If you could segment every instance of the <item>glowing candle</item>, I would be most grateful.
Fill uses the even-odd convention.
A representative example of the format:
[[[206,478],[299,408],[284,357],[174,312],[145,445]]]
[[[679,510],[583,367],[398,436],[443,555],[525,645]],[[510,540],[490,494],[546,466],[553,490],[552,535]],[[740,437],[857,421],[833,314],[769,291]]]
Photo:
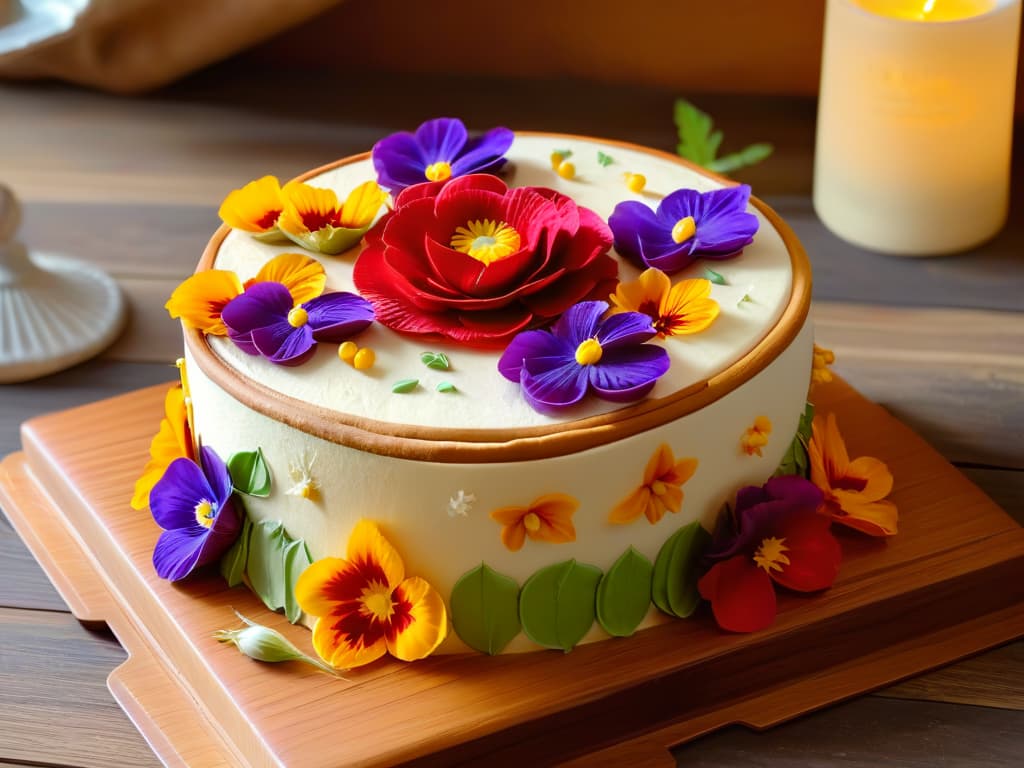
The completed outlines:
[[[828,0],[815,157],[814,204],[819,217],[833,232],[847,240],[872,250],[909,255],[933,255],[965,250],[992,237],[1004,224],[1007,213],[1014,96],[1021,0]]]

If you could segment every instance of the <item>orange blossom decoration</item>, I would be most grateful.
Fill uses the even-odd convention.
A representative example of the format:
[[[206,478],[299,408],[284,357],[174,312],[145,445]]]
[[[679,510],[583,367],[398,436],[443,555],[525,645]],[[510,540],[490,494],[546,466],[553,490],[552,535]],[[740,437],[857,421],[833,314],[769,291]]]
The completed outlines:
[[[528,507],[516,506],[502,507],[491,512],[490,516],[497,522],[503,525],[501,536],[503,544],[511,551],[518,551],[524,544],[527,535],[533,540],[546,541],[552,543],[565,543],[575,541],[577,535],[571,518],[579,506],[578,500],[566,494],[555,493],[542,496],[534,500]]]
[[[303,247],[321,253],[336,255],[355,246],[372,223],[387,198],[387,193],[374,181],[368,181],[357,186],[341,204],[334,191],[293,181],[286,184],[282,191],[284,209],[278,221],[279,228],[287,237]]]
[[[812,387],[817,384],[822,383],[828,383],[832,381],[834,376],[829,367],[835,362],[835,356],[832,351],[814,344],[813,347],[813,356],[811,378]]]
[[[225,336],[228,332],[220,317],[225,305],[254,284],[260,282],[280,282],[289,290],[296,305],[306,302],[322,293],[326,283],[326,276],[322,265],[312,257],[296,253],[283,253],[266,262],[255,276],[243,285],[235,273],[227,270],[208,270],[194,274],[179,285],[174,291],[165,306],[172,318],[180,318],[185,325],[211,335]]]
[[[175,460],[182,457],[195,460],[195,455],[184,392],[181,386],[176,385],[170,389],[165,397],[165,416],[161,421],[158,433],[153,438],[150,447],[150,458],[143,470],[142,476],[136,481],[133,498],[130,503],[133,509],[140,510],[147,508],[150,490],[161,478],[169,465]]]
[[[420,577],[406,577],[402,559],[373,522],[360,519],[349,537],[345,559],[328,557],[314,562],[300,576],[295,587],[295,597],[303,611],[318,618],[313,629],[313,643],[318,655],[336,669],[348,669],[368,664],[388,653],[401,661],[414,661],[430,655],[447,636],[447,615],[443,599],[433,587]]]
[[[863,457],[850,461],[844,441],[838,429],[834,414],[829,413],[826,421],[816,416],[812,425],[812,436],[808,447],[811,481],[823,491],[824,501],[819,510],[837,522],[873,536],[891,536],[897,533],[898,510],[893,503],[883,499],[892,491],[893,477],[885,464],[877,458]]]
[[[268,242],[284,240],[276,224],[284,207],[279,181],[276,177],[268,175],[247,184],[242,188],[231,191],[223,202],[219,210],[219,217],[230,227],[248,232],[258,239]]]
[[[673,286],[668,276],[659,269],[650,268],[641,273],[636,281],[619,283],[615,293],[610,296],[613,312],[636,311],[649,315],[660,339],[669,336],[694,334],[704,330],[718,317],[720,309],[718,303],[710,298],[711,282],[705,279],[683,279]]]
[[[753,425],[745,431],[741,439],[741,447],[744,453],[748,455],[753,455],[762,456],[762,448],[767,445],[770,434],[772,430],[772,424],[769,418],[765,416],[758,416],[755,420]]]
[[[680,511],[684,496],[681,486],[692,477],[698,467],[698,460],[694,458],[685,458],[677,462],[670,447],[663,443],[655,451],[647,463],[644,473],[642,484],[611,511],[608,519],[610,523],[621,524],[632,522],[643,514],[651,524],[657,523],[668,510],[675,514]]]

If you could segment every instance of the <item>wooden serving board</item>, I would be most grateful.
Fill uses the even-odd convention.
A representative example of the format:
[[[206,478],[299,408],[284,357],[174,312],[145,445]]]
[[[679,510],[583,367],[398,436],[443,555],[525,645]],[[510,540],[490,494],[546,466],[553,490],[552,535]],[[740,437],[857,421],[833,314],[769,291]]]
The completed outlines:
[[[216,574],[175,586],[155,577],[150,559],[159,530],[148,513],[131,511],[128,502],[160,417],[166,387],[159,386],[30,421],[23,426],[23,450],[0,463],[0,504],[80,621],[107,623],[130,655],[108,680],[112,693],[167,765],[347,766],[491,764],[672,765],[670,747],[734,722],[761,729],[1024,635],[1024,530],[933,450],[887,413],[838,380],[815,391],[819,412],[835,411],[853,456],[871,454],[886,460],[897,481],[892,497],[901,510],[901,534],[884,542],[839,530],[845,558],[835,587],[817,597],[782,595],[775,626],[750,636],[718,631],[706,612],[619,639],[579,647],[567,655],[554,651],[492,657],[481,655],[437,656],[412,665],[386,660],[336,679],[299,664],[268,665],[255,662],[213,639],[214,630],[239,626],[231,608],[281,631],[301,648],[311,649],[309,632],[268,611],[246,588],[228,589]]]

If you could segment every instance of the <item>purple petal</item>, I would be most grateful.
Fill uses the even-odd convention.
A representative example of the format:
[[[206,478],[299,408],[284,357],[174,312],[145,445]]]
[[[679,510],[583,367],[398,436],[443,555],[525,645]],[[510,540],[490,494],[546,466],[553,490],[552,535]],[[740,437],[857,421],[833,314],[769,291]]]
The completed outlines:
[[[644,249],[641,257],[642,263],[649,267],[657,268],[670,275],[682,270],[696,260],[696,256],[693,251],[696,244],[696,239],[691,239],[681,244],[675,244],[670,248],[660,248],[656,246],[650,249]]]
[[[305,361],[315,350],[315,342],[313,336],[313,330],[308,323],[296,329],[285,320],[266,327],[254,329],[251,333],[253,343],[262,355],[272,362],[287,365],[298,365]]]
[[[713,190],[702,194],[700,202],[700,219],[705,219],[722,216],[727,216],[745,211],[751,194],[751,186],[743,184],[732,187]]]
[[[507,128],[498,127],[468,141],[459,155],[452,164],[452,176],[460,176],[472,173],[492,173],[498,170],[505,162],[504,156],[510,148],[514,138],[514,132]]]
[[[567,360],[573,359],[575,350],[568,342],[547,331],[539,330],[532,330],[517,334],[506,348],[498,362],[498,370],[507,379],[514,382],[520,382],[522,368],[525,360],[533,358],[548,357],[561,357]]]
[[[420,146],[413,134],[409,132],[399,132],[382,139],[375,144],[372,151],[372,161],[378,176],[378,183],[396,194],[404,188],[425,181],[425,169],[427,164],[421,151]]]
[[[565,311],[552,327],[552,332],[570,344],[573,351],[584,341],[597,335],[600,320],[607,310],[609,305],[603,301],[588,301],[575,304]]]
[[[197,524],[195,518],[195,507],[204,500],[216,503],[219,499],[209,484],[200,466],[188,458],[178,458],[171,463],[160,479],[152,488],[149,500],[151,512],[158,525],[165,530],[177,529]]]
[[[702,193],[694,189],[679,189],[666,196],[660,203],[658,207],[658,217],[663,226],[667,226],[670,233],[673,226],[681,219],[690,216],[699,222],[703,210],[701,205]]]
[[[224,506],[228,501],[233,492],[233,483],[227,466],[213,449],[207,446],[202,446],[200,453],[200,458],[202,470],[209,487],[215,497],[210,501],[215,501],[218,509]]]
[[[541,412],[549,412],[575,404],[581,401],[586,394],[588,386],[588,377],[585,367],[559,356],[560,357],[530,358],[523,361],[520,381],[524,396],[532,407]]]
[[[251,286],[242,293],[226,304],[221,314],[221,318],[230,331],[239,334],[246,334],[254,329],[266,326],[286,319],[294,303],[292,296],[283,284],[275,282],[260,282]]]
[[[422,157],[426,165],[443,161],[452,165],[467,142],[467,131],[460,119],[443,117],[427,121],[420,125],[415,132],[415,138],[420,147]]]
[[[823,501],[823,493],[814,483],[800,476],[794,475],[792,476],[782,476],[769,479],[764,486],[766,492],[772,498],[785,500],[798,511],[816,511]]]
[[[609,317],[601,323],[597,331],[597,338],[603,351],[619,347],[636,345],[648,341],[657,333],[651,322],[651,317],[646,314],[638,312],[623,312]]]
[[[655,345],[643,345],[634,347],[617,348],[605,351],[599,363],[587,367],[590,384],[598,395],[604,399],[616,402],[628,402],[642,398],[651,390],[658,379],[667,372],[670,366],[670,358],[664,349]]]
[[[613,233],[615,249],[620,255],[642,265],[645,246],[664,249],[676,246],[671,237],[671,227],[666,227],[649,207],[637,201],[626,201],[618,204],[608,219],[608,224]]]
[[[339,343],[362,331],[374,321],[374,311],[371,304],[365,299],[355,294],[347,292],[336,292],[319,296],[302,305],[307,312],[309,325],[313,330],[314,340]]]
[[[198,565],[209,530],[202,526],[195,524],[187,528],[166,531],[160,536],[153,552],[152,562],[159,577],[172,581],[178,581],[188,576]]]

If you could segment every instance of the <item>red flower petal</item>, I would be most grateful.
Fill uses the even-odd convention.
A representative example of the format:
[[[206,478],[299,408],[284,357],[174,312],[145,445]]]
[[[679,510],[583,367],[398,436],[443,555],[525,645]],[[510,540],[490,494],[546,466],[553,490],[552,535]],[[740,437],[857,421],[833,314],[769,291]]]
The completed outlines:
[[[780,584],[795,591],[810,592],[828,588],[833,584],[838,573],[842,555],[839,543],[830,531],[830,521],[827,517],[814,513],[799,513],[786,520],[775,535],[784,539],[785,556],[790,562],[782,566],[781,570],[772,570],[771,577]]]
[[[702,597],[710,601],[714,616],[720,628],[735,632],[754,632],[768,627],[773,623],[776,613],[776,598],[771,578],[748,557],[738,555],[715,565],[698,583],[698,589]]]

